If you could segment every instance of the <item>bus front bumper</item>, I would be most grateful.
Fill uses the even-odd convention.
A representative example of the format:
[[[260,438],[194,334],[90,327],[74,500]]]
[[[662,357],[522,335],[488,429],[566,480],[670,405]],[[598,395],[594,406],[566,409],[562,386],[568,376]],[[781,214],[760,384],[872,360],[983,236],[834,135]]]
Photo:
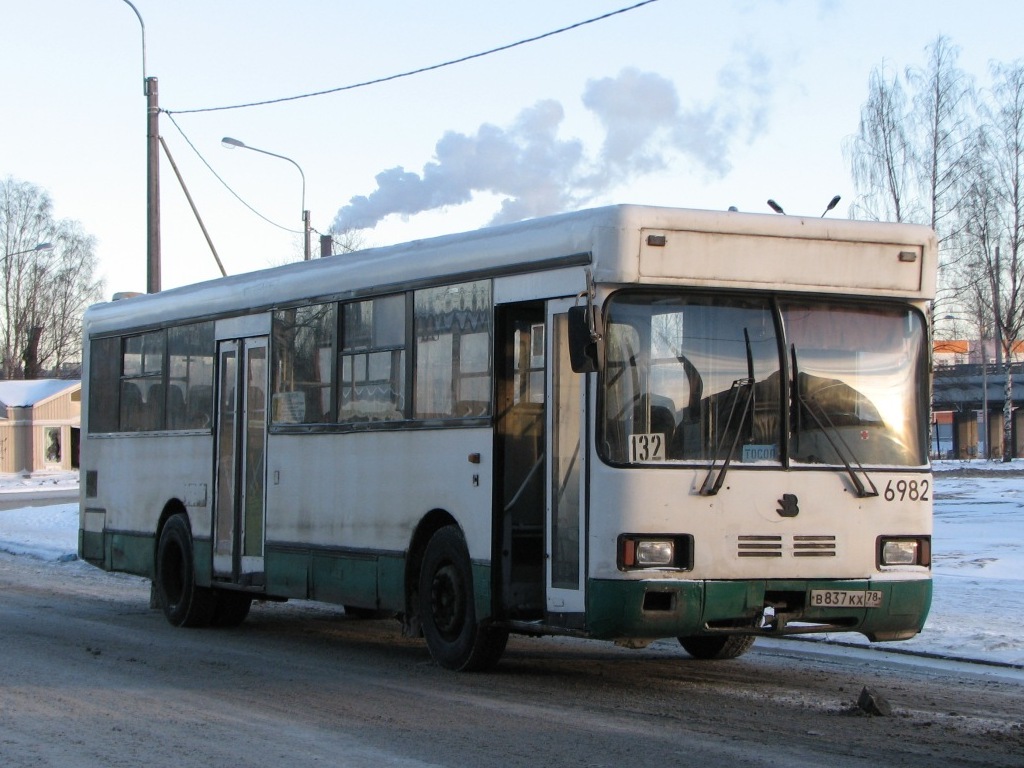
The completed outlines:
[[[931,578],[904,580],[755,580],[727,581],[641,580],[591,580],[588,585],[587,635],[600,639],[685,637],[731,634],[779,636],[820,632],[859,632],[873,641],[903,640],[915,635],[923,628],[931,602],[932,588]]]

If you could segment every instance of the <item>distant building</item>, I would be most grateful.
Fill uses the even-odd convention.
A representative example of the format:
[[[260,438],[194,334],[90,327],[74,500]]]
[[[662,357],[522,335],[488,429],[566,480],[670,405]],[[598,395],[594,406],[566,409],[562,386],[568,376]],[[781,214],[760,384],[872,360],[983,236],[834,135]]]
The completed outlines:
[[[996,458],[1002,456],[1004,444],[1003,412],[1006,395],[1006,373],[1011,373],[1011,421],[1010,454],[1015,457],[1024,456],[1024,373],[1024,342],[1016,342],[1008,355],[996,355],[996,343],[993,339],[945,340],[936,339],[933,343],[933,386],[930,454],[938,458]]]
[[[52,469],[74,470],[78,466],[81,412],[81,382],[77,380],[41,379],[0,381],[0,472],[6,473]]]
[[[935,367],[969,364],[981,364],[984,360],[988,365],[997,362],[996,347],[996,341],[992,339],[944,339],[936,339],[933,343],[933,358]],[[1008,362],[1017,363],[1024,361],[1024,341],[1014,343]]]

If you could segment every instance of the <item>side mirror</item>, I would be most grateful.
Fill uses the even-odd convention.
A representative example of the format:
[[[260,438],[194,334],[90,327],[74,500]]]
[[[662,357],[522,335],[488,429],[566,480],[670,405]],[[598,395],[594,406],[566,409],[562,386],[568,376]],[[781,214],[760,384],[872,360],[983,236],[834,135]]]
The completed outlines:
[[[589,373],[598,371],[598,341],[594,340],[588,312],[588,306],[576,306],[568,309],[568,340],[571,368],[575,373]]]

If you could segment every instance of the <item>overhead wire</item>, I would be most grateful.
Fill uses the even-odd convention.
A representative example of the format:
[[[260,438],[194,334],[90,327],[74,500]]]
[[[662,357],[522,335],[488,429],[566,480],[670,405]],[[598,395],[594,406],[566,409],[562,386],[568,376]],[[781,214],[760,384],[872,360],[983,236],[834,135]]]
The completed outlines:
[[[212,166],[198,149],[176,121],[171,113],[167,113],[171,122],[175,127],[189,146],[213,175],[229,192],[234,197],[253,213],[266,222],[278,228],[290,233],[299,234],[303,234],[302,230],[293,229],[275,222],[264,215],[257,210],[246,201],[216,172]]]
[[[179,110],[160,110],[168,114],[190,114],[230,110],[271,105],[332,94],[380,84],[437,70],[481,58],[545,39],[629,12],[658,1],[659,0],[641,0],[641,2],[557,29],[494,48],[436,64],[366,81],[314,92],[259,101],[230,105]]]
[[[170,120],[181,136],[200,160],[227,191],[254,214],[269,224],[289,233],[300,234],[304,232],[277,223],[258,211],[238,194],[217,172],[195,145],[174,118],[176,114],[191,114],[231,110],[282,103],[342,92],[384,83],[452,66],[498,53],[548,38],[626,13],[658,1],[654,0],[642,0],[635,4],[538,35],[477,53],[408,71],[331,89],[275,99],[224,106],[178,110],[160,109]]]

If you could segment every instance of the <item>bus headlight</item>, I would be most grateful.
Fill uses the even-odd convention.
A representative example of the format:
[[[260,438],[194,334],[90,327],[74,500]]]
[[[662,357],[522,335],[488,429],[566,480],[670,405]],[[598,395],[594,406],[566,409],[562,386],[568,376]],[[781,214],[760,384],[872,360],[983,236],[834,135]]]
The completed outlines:
[[[693,556],[693,540],[691,535],[623,535],[619,537],[618,556],[619,569],[664,568],[675,568],[687,570],[692,568]]]
[[[894,566],[909,565],[930,566],[930,537],[880,537],[879,542],[879,566]]]
[[[636,561],[638,566],[644,567],[673,565],[674,559],[674,543],[670,540],[642,540],[637,542],[636,555]]]

